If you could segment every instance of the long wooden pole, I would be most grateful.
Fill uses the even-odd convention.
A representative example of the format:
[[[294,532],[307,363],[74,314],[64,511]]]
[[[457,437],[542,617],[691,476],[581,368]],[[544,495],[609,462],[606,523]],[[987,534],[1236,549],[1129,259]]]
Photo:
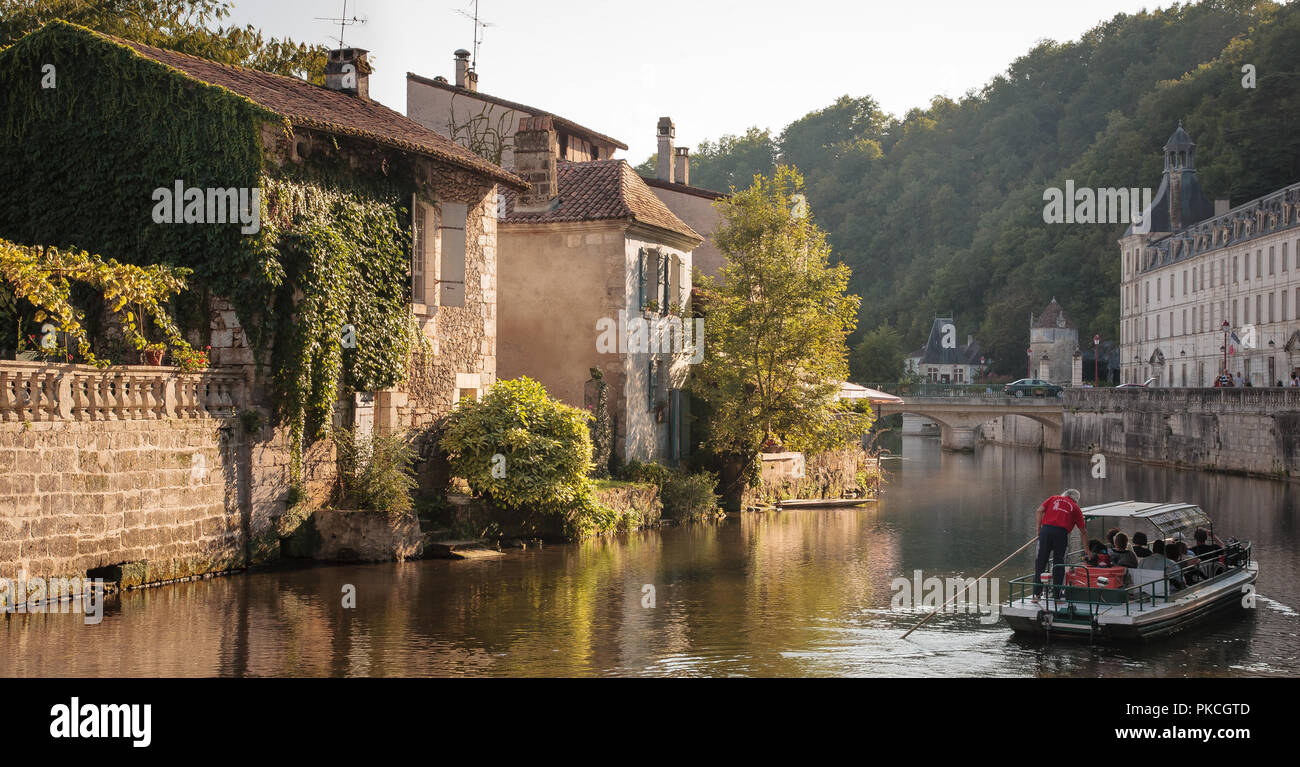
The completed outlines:
[[[1038,540],[1038,536],[1035,536],[1010,555],[976,579],[970,581],[943,604],[928,615],[906,632],[900,639],[905,639],[918,628],[940,612],[977,582],[997,570]]]

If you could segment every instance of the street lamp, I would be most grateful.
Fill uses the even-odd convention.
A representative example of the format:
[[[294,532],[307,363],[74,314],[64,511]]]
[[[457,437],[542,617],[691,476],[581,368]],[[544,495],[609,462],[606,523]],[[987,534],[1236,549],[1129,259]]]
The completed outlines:
[[[1093,339],[1094,345],[1094,386],[1099,386],[1099,345],[1101,340],[1099,335],[1094,335]]]
[[[1224,354],[1223,371],[1226,375],[1228,371],[1228,337],[1231,327],[1229,322],[1226,319],[1221,325],[1224,335],[1224,343],[1223,348]]]
[[[1032,348],[1027,350],[1027,378],[1032,379],[1033,377],[1033,355]]]

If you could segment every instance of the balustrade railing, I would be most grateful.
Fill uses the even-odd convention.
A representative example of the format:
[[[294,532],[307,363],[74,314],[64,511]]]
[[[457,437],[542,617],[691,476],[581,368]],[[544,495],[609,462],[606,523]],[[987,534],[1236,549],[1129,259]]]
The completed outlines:
[[[0,421],[114,421],[129,420],[217,418],[234,416],[245,398],[243,377],[237,372],[217,370],[185,373],[167,367],[121,366],[104,369],[78,365],[53,365],[37,362],[0,361]]]

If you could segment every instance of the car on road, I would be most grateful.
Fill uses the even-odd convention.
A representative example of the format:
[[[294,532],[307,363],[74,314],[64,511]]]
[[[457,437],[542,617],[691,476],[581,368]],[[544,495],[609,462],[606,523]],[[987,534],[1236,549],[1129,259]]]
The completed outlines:
[[[1062,397],[1064,393],[1064,388],[1046,381],[1035,379],[1020,379],[1004,386],[1003,393],[1019,397],[1023,397],[1027,395],[1039,397],[1046,397],[1051,396]]]

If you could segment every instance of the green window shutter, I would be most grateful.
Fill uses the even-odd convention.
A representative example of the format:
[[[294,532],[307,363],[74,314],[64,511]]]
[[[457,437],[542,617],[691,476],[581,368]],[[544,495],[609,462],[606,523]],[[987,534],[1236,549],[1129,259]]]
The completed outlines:
[[[647,274],[646,265],[646,253],[644,248],[640,248],[638,256],[638,294],[637,307],[638,311],[645,306],[647,298],[646,283]]]

